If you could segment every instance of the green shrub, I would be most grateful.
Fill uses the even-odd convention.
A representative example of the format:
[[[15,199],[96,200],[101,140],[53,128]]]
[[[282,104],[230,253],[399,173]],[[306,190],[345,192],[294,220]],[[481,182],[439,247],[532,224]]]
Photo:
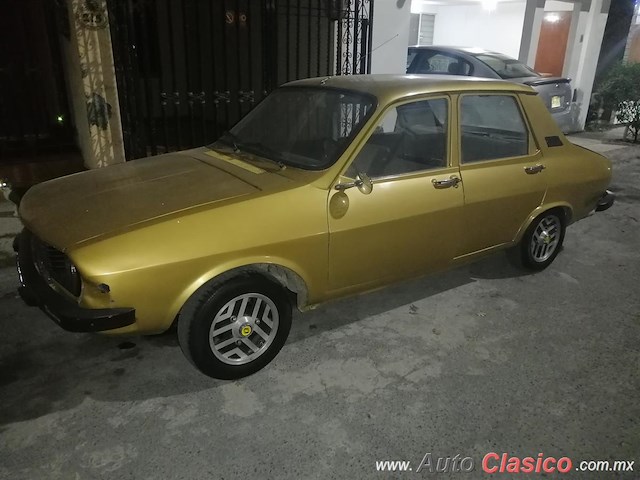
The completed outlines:
[[[600,95],[605,106],[616,110],[616,117],[618,121],[627,125],[630,134],[634,142],[637,142],[640,131],[640,63],[622,63],[614,66],[608,73],[603,80],[598,89],[598,94]]]

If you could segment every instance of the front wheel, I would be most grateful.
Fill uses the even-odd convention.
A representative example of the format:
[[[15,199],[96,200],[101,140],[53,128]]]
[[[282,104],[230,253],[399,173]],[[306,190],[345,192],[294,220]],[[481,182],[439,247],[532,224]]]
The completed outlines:
[[[520,248],[521,258],[523,266],[529,269],[538,271],[544,269],[550,265],[558,254],[562,246],[565,233],[564,216],[556,210],[553,210],[542,214],[534,220],[527,230],[520,243]]]
[[[178,333],[180,346],[186,357],[201,371],[210,377],[222,379],[236,379],[252,374],[264,367],[275,357],[286,341],[291,326],[292,310],[291,305],[283,288],[273,282],[255,274],[235,278],[220,284],[215,284],[198,294],[185,305],[178,321]]]

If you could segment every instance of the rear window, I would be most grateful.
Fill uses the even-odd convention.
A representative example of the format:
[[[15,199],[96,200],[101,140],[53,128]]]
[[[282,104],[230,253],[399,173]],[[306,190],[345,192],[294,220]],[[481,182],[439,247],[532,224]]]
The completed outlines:
[[[539,74],[523,63],[517,60],[504,55],[496,54],[478,54],[474,56],[484,63],[497,73],[501,78],[506,79],[535,76],[536,77],[540,76]]]
[[[416,49],[409,49],[408,52],[407,56],[406,67],[407,71],[418,53],[418,50]]]

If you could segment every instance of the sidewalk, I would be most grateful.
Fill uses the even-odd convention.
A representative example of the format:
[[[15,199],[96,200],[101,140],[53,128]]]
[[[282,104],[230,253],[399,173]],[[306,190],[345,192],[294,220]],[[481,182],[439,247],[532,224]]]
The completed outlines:
[[[22,225],[19,219],[14,215],[15,211],[15,204],[6,200],[0,193],[0,268],[14,264],[14,254],[12,246],[13,238],[22,230]]]
[[[586,131],[568,135],[566,136],[572,143],[589,149],[598,153],[605,154],[610,151],[621,148],[632,147],[633,145],[622,140],[625,126],[613,128],[609,130],[601,131]]]

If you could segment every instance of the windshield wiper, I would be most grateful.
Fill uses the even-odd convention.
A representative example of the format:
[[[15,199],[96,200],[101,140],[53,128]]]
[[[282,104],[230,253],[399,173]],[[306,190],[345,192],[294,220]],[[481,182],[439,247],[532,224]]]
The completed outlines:
[[[237,145],[241,143],[236,135],[229,131],[225,131],[220,138],[220,141],[229,145],[232,146],[234,153],[239,153],[241,148]]]
[[[277,164],[280,170],[284,170],[286,168],[286,164],[280,159],[282,154],[278,151],[259,142],[244,142],[238,137],[230,131],[225,131],[220,138],[219,141],[232,147],[235,154],[244,153],[250,153],[261,158]]]
[[[248,142],[241,144],[243,148],[247,148],[253,153],[257,155],[261,158],[263,158],[277,164],[281,171],[286,168],[286,164],[281,160],[281,152],[278,151],[259,142]]]

